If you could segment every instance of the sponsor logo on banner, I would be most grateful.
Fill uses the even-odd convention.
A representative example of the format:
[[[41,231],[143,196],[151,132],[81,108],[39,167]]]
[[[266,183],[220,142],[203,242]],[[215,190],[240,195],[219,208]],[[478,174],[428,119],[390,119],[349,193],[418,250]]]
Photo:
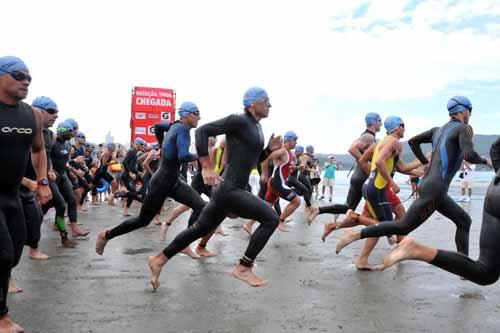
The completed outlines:
[[[155,135],[155,131],[154,126],[149,126],[148,129],[148,134],[151,135]]]
[[[158,119],[159,117],[159,115],[157,114],[148,114],[148,118],[151,119]]]
[[[161,112],[161,119],[165,121],[170,121],[171,119],[171,113],[169,112]]]
[[[146,134],[146,128],[144,127],[136,127],[135,130],[135,134],[139,135],[143,135]]]
[[[146,113],[142,112],[136,112],[135,115],[135,119],[146,119]]]

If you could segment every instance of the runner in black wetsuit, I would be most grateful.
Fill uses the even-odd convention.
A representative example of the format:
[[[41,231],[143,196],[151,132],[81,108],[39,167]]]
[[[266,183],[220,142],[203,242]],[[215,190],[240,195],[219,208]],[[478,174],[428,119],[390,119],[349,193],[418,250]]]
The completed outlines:
[[[306,145],[306,153],[301,155],[299,160],[297,160],[297,164],[299,167],[299,173],[298,178],[299,182],[303,184],[307,191],[303,195],[305,202],[307,211],[311,208],[311,201],[313,189],[310,179],[310,172],[313,164],[312,160],[314,152],[314,149],[312,145]]]
[[[73,131],[71,123],[65,121],[58,124],[57,131],[56,141],[52,148],[51,155],[52,168],[56,172],[57,176],[56,182],[59,190],[62,195],[67,206],[67,212],[73,238],[80,237],[84,237],[88,235],[89,231],[80,229],[77,224],[77,208],[76,199],[73,191],[73,187],[68,175],[68,164],[71,146],[68,140],[73,136]],[[57,221],[60,231],[62,231],[60,224],[63,221]]]
[[[21,258],[22,251],[26,238],[26,228],[22,206],[19,194],[19,188],[31,154],[33,166],[37,175],[37,182],[36,197],[41,204],[50,199],[46,167],[47,165],[42,132],[42,121],[40,113],[21,101],[26,97],[31,79],[27,66],[18,58],[10,56],[0,57],[0,161],[2,161],[2,172],[0,172],[0,332],[23,332],[22,328],[13,321],[8,314],[7,299],[10,274]]]
[[[111,230],[103,231],[99,233],[96,241],[96,252],[100,255],[102,255],[107,242],[115,237],[128,233],[142,227],[147,226],[160,211],[167,196],[171,197],[175,200],[192,208],[193,212],[189,220],[190,226],[196,219],[205,205],[205,203],[195,190],[179,179],[179,167],[182,162],[189,162],[197,159],[197,155],[189,153],[190,139],[190,129],[196,127],[199,120],[200,116],[197,106],[191,102],[184,102],[179,109],[180,120],[172,124],[164,140],[161,164],[159,168],[150,181],[150,189],[142,205],[139,216],[127,220]],[[187,244],[182,250],[189,251],[188,255],[190,255],[190,249]]]
[[[86,211],[87,209],[83,206],[86,198],[91,189],[91,176],[85,160],[86,152],[85,147],[86,137],[84,133],[80,131],[78,131],[75,136],[71,151],[70,159],[68,163],[72,171],[75,196],[76,196],[78,211]]]
[[[108,143],[105,150],[100,158],[99,165],[95,173],[94,182],[94,187],[92,191],[93,201],[97,204],[97,188],[101,180],[105,181],[110,184],[111,188],[111,195],[108,200],[108,204],[112,206],[114,205],[114,194],[118,188],[118,184],[112,175],[108,171],[109,165],[114,161],[113,156],[115,152],[115,145],[112,143]]]
[[[491,146],[490,154],[496,174],[490,184],[484,200],[482,224],[479,243],[479,259],[475,261],[461,253],[431,248],[418,243],[414,239],[407,237],[401,242],[397,248],[385,256],[384,261],[385,268],[391,266],[398,262],[405,260],[418,260],[427,262],[442,269],[462,277],[475,283],[482,285],[487,285],[495,283],[500,276],[500,165],[500,138]]]
[[[287,181],[286,180],[286,185],[294,189],[298,195],[303,197],[307,207],[312,207],[310,201],[311,197],[307,194],[309,190],[307,186],[301,182],[298,178],[299,172],[299,168],[298,166],[300,159],[304,152],[304,147],[300,145],[296,145],[294,151],[297,163],[297,166],[293,168]],[[278,214],[281,215],[281,213]]]
[[[259,279],[252,271],[253,262],[275,230],[279,221],[279,217],[273,209],[264,201],[245,190],[247,186],[251,170],[274,150],[281,146],[280,137],[272,137],[268,146],[264,151],[264,137],[259,121],[267,117],[271,106],[266,92],[260,88],[250,88],[244,95],[245,114],[230,116],[207,124],[199,128],[196,132],[196,146],[203,169],[203,177],[206,185],[216,185],[221,178],[216,173],[208,155],[208,137],[226,134],[226,146],[229,162],[222,176],[224,180],[213,190],[211,199],[194,225],[182,232],[166,247],[162,253],[148,259],[152,275],[151,281],[154,291],[159,285],[158,279],[162,268],[167,261],[195,240],[215,230],[218,225],[229,215],[259,221],[260,225],[251,237],[249,245],[244,255],[233,272],[234,276],[254,286],[266,285],[266,281]]]
[[[127,198],[126,205],[123,212],[123,216],[130,216],[128,210],[134,200],[142,202],[142,197],[138,193],[136,189],[136,180],[138,179],[137,160],[137,155],[139,151],[143,151],[147,144],[145,140],[141,138],[136,138],[132,146],[128,151],[123,161],[122,160],[123,169],[122,173],[120,177],[128,192],[122,196]]]
[[[40,109],[43,121],[43,133],[45,145],[45,150],[47,158],[47,166],[49,183],[49,187],[53,196],[48,202],[41,206],[43,215],[45,215],[51,207],[54,207],[56,212],[54,220],[54,224],[60,232],[61,242],[63,247],[72,248],[76,246],[76,243],[72,240],[68,239],[66,229],[64,217],[66,208],[66,204],[62,195],[60,192],[56,182],[57,176],[52,168],[51,155],[52,149],[55,143],[55,134],[49,129],[54,125],[55,121],[58,117],[58,111],[57,104],[51,99],[48,97],[43,96],[33,99],[32,106]]]
[[[350,209],[355,210],[362,198],[362,187],[369,175],[365,173],[359,164],[357,163],[363,154],[375,141],[375,135],[380,129],[382,124],[382,120],[379,114],[371,112],[365,115],[366,129],[359,138],[354,141],[351,145],[349,152],[356,160],[356,165],[350,180],[350,186],[345,204],[337,204],[320,207],[312,207],[307,222],[312,223],[315,217],[320,214],[345,214]]]
[[[425,143],[432,143],[433,149],[432,156],[428,172],[423,179],[419,199],[415,200],[408,210],[405,216],[399,221],[381,223],[375,226],[367,227],[359,231],[347,231],[337,246],[337,253],[344,247],[353,241],[364,238],[397,235],[406,235],[414,230],[429,218],[436,210],[453,221],[457,228],[455,236],[455,241],[458,252],[468,255],[469,241],[469,232],[471,221],[470,217],[448,194],[449,185],[461,165],[463,159],[474,164],[491,164],[491,162],[481,157],[474,151],[472,141],[473,133],[472,129],[468,124],[472,108],[470,101],[466,97],[458,96],[449,100],[447,107],[451,120],[440,128],[433,128],[410,139],[409,144],[412,150],[423,165],[430,163],[421,151],[420,144]]]

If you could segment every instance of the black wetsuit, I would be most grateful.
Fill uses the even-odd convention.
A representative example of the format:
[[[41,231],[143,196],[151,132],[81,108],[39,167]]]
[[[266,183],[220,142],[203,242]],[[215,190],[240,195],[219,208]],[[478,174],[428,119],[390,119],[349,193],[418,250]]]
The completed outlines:
[[[480,249],[478,261],[474,261],[470,258],[460,253],[443,250],[438,250],[436,257],[429,263],[452,273],[463,277],[475,283],[482,285],[487,285],[495,283],[500,276],[500,175],[500,138],[491,146],[491,157],[494,165],[497,172],[490,184],[486,194],[483,209],[483,217],[479,245]]]
[[[16,266],[20,259],[26,238],[26,227],[19,191],[20,185],[29,161],[29,157],[36,133],[36,120],[32,108],[26,104],[21,102],[14,106],[0,103],[0,162],[2,160],[0,176],[0,317],[8,313],[7,302],[8,287],[11,270]]]
[[[347,196],[345,204],[336,204],[327,206],[319,207],[319,214],[344,214],[350,209],[355,210],[363,197],[362,190],[363,185],[368,178],[369,177],[357,163],[350,179],[350,185]],[[367,129],[360,135],[362,136],[366,134],[372,135],[375,143],[375,133],[374,133]],[[361,150],[362,155],[365,150]]]
[[[45,215],[51,207],[54,207],[56,212],[55,217],[55,223],[58,227],[60,231],[65,232],[65,224],[64,219],[66,208],[66,204],[64,198],[60,192],[56,182],[57,181],[49,181],[49,187],[51,191],[52,195],[51,200],[46,203],[42,206],[42,214]],[[45,148],[47,159],[47,170],[52,170],[52,162],[51,160],[52,150],[54,143],[54,136],[53,132],[49,129],[44,129],[43,131],[45,144]]]
[[[311,207],[312,187],[310,188],[299,180],[299,172],[297,168],[294,168],[290,174],[286,182],[286,185],[294,189],[295,191],[298,195],[303,197],[307,207]],[[300,164],[300,157],[298,154],[296,157],[297,164]]]
[[[127,198],[126,207],[129,208],[134,200],[142,202],[142,198],[136,190],[136,181],[138,176],[137,163],[137,150],[133,148],[130,148],[127,153],[122,163],[123,165],[123,170],[121,175],[121,179],[128,192],[123,196]],[[135,181],[130,175],[130,173],[135,174],[136,178]]]
[[[311,200],[313,191],[313,187],[311,183],[310,176],[310,172],[308,171],[300,171],[298,177],[299,182],[303,184],[306,188],[306,192],[304,193],[303,194],[304,200],[306,204],[306,208],[311,206]],[[312,156],[307,154],[304,155],[308,155],[309,159],[306,164],[307,168],[312,168]]]
[[[153,175],[159,167],[160,163],[160,156],[157,156],[151,160],[149,164],[153,173],[152,175],[149,171],[145,170],[144,176],[142,180],[142,185],[140,191],[140,195],[144,198],[149,190],[149,187],[150,181]]]
[[[69,166],[73,168],[84,172],[85,174],[81,176],[75,174],[76,180],[74,183],[74,188],[75,190],[81,187],[83,191],[81,195],[79,204],[83,205],[84,201],[91,189],[92,176],[90,174],[89,169],[86,164],[84,165],[76,162],[75,159],[80,156],[87,157],[87,153],[83,145],[79,148],[73,145],[73,154],[69,162]]]
[[[226,145],[229,163],[226,167],[222,176],[224,180],[212,190],[211,200],[204,208],[198,220],[190,227],[179,234],[163,251],[166,257],[171,258],[195,240],[211,232],[230,214],[260,222],[260,225],[251,237],[250,242],[244,256],[240,262],[244,265],[251,266],[253,261],[264,247],[278,225],[279,217],[269,204],[245,190],[247,186],[251,170],[268,156],[270,152],[268,149],[264,150],[264,136],[260,125],[250,113],[238,115],[232,115],[207,124],[196,130],[196,148],[200,157],[208,156],[208,140],[210,136],[226,134]]]
[[[461,165],[463,159],[474,164],[485,164],[486,160],[480,157],[473,149],[472,138],[473,134],[471,127],[457,120],[453,119],[441,128],[433,128],[410,139],[409,144],[412,150],[423,164],[429,163],[420,148],[421,143],[432,143],[433,149],[431,162],[428,173],[423,179],[420,189],[420,197],[414,201],[403,218],[399,221],[382,223],[362,229],[361,238],[377,237],[395,235],[406,235],[414,230],[430,217],[436,210],[453,221],[457,228],[455,238],[457,251],[467,255],[469,242],[469,232],[471,221],[470,217],[448,194],[449,185]]]
[[[69,160],[71,145],[67,140],[63,140],[61,137],[57,137],[51,152],[51,160],[53,169],[57,172],[57,181],[56,181],[59,191],[67,205],[67,212],[70,223],[77,223],[77,206],[72,184],[67,173],[67,164]]]
[[[197,156],[189,153],[190,137],[189,132],[189,128],[181,122],[176,122],[170,126],[164,141],[161,162],[159,169],[155,172],[150,182],[150,187],[142,205],[139,216],[128,219],[116,227],[106,232],[106,237],[108,240],[148,225],[151,221],[160,211],[166,198],[170,197],[180,203],[192,208],[193,212],[188,223],[190,225],[195,221],[205,205],[205,203],[196,191],[184,182],[179,179],[179,170],[181,162],[189,162],[197,159]]]

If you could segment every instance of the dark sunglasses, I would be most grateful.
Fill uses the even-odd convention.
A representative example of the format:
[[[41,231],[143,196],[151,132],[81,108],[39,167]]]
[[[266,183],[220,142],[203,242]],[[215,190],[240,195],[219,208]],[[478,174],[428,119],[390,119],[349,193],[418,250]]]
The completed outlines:
[[[405,124],[403,123],[404,124],[400,124],[401,129],[402,128],[405,128]]]
[[[58,110],[54,109],[43,109],[44,111],[51,115],[57,114],[58,112]]]
[[[78,138],[87,138],[84,136],[75,136]]]
[[[190,113],[196,116],[199,117],[200,117],[200,112],[198,111],[195,111],[193,112]]]
[[[33,81],[32,80],[32,77],[29,75],[19,71],[11,71],[13,72],[8,72],[14,80],[18,81],[22,81],[26,80],[29,82]]]

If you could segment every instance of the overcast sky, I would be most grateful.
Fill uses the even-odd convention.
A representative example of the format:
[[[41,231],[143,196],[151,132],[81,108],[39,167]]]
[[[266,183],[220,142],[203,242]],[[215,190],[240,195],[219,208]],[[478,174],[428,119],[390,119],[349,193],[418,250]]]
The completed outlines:
[[[463,94],[471,98],[474,108],[472,123],[475,133],[500,134],[500,1],[405,1],[387,0],[365,1],[216,1],[29,1],[15,0],[3,5],[1,55],[18,55],[27,63],[34,78],[27,101],[42,94],[51,97],[59,104],[61,118],[76,118],[90,141],[101,143],[109,130],[119,142],[127,142],[130,136],[130,93],[133,86],[150,86],[176,89],[178,104],[186,99],[197,103],[202,113],[202,123],[242,111],[242,96],[247,87],[256,85],[267,89],[273,106],[269,118],[261,121],[266,135],[292,130],[297,132],[301,143],[314,145],[318,153],[345,153],[351,141],[363,130],[365,112],[376,111],[383,116],[400,115],[405,121],[409,136],[447,121],[446,101],[455,94]]]

